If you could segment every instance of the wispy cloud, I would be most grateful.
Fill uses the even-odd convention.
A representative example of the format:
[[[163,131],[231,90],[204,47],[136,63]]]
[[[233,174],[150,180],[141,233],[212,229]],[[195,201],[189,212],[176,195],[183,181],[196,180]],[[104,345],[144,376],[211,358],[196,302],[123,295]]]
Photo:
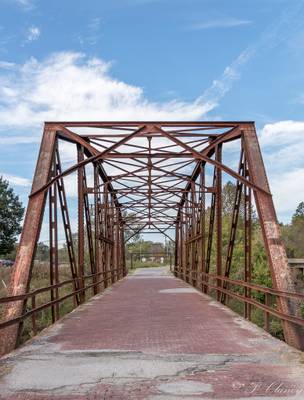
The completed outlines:
[[[31,181],[29,179],[18,176],[8,174],[0,172],[0,176],[1,176],[11,184],[15,186],[29,187],[31,185]]]
[[[66,119],[74,120],[85,119],[139,119],[176,120],[182,116],[186,120],[196,120],[203,117],[211,108],[202,101],[185,102],[178,99],[166,102],[154,102],[147,100],[141,87],[128,84],[112,77],[110,73],[110,64],[99,58],[88,58],[82,54],[71,52],[55,53],[42,62],[32,58],[22,65],[16,65],[13,71],[0,71],[0,79],[4,84],[0,86],[0,130],[16,127],[39,127],[43,121]]]
[[[32,26],[28,28],[26,35],[26,39],[29,43],[30,42],[38,40],[41,34],[41,31],[39,27],[36,26]]]
[[[91,46],[95,45],[99,42],[101,35],[100,29],[101,27],[101,23],[102,21],[100,17],[93,17],[95,18],[91,18],[87,25],[85,33],[78,36],[78,40],[81,45],[91,45]]]
[[[243,67],[260,52],[273,48],[284,42],[288,42],[295,34],[299,29],[304,27],[304,18],[303,14],[304,4],[302,1],[300,3],[285,10],[281,17],[264,30],[255,43],[254,43],[241,52],[237,58],[229,65],[225,68],[221,76],[213,81],[211,85],[198,100],[200,102],[208,103],[212,109],[217,106],[219,102],[233,86],[234,82],[240,79]]]
[[[290,217],[294,212],[299,203],[303,201],[304,195],[304,190],[303,185],[299,184],[299,183],[304,181],[304,168],[299,168],[289,171],[284,171],[279,174],[274,176],[270,175],[271,188],[274,199],[275,205],[279,213],[279,217],[285,221],[283,222],[290,222]]]
[[[251,20],[232,18],[217,18],[219,19],[215,19],[194,23],[188,27],[188,29],[193,30],[201,30],[219,28],[230,28],[248,25],[252,24]]]
[[[276,205],[280,220],[284,220],[284,222],[289,222],[290,217],[304,197],[304,186],[299,184],[304,178],[304,172],[302,150],[304,146],[304,121],[285,120],[265,125],[259,132],[259,139],[262,150],[268,177],[270,182],[270,187],[273,194],[275,205]],[[290,193],[294,194],[291,197]]]
[[[0,138],[0,145],[4,146],[7,145],[15,145],[39,143],[41,141],[41,137],[40,135],[36,135],[12,136],[5,136],[1,135]]]
[[[11,62],[3,61],[0,60],[0,69],[4,69],[9,70],[14,68],[15,64]]]
[[[255,49],[249,48],[244,51],[228,66],[224,70],[221,76],[213,81],[210,87],[205,90],[203,94],[199,99],[200,102],[204,102],[209,104],[211,108],[215,108],[218,104],[221,99],[230,91],[235,81],[239,80],[241,76],[241,72],[242,68],[255,54]]]
[[[34,8],[34,1],[36,0],[12,0],[12,2],[16,4],[22,8],[26,10],[30,10],[30,9]]]
[[[97,44],[100,38],[100,32],[101,22],[101,18],[97,17],[95,17],[91,19],[88,26],[88,35],[87,39],[89,44],[92,45]]]
[[[95,17],[91,19],[88,25],[89,29],[94,32],[98,31],[100,27],[101,22],[101,18],[97,17]]]

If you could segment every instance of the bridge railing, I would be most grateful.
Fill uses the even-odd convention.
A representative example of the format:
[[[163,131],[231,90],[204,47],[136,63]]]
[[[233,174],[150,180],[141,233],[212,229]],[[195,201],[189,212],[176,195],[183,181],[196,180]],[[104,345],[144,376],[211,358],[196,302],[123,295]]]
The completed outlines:
[[[0,300],[0,306],[13,302],[26,301],[26,306],[24,311],[20,316],[2,321],[0,321],[0,334],[3,329],[13,325],[22,323],[27,319],[31,317],[32,332],[35,336],[38,331],[36,322],[37,318],[37,313],[46,309],[55,307],[71,297],[74,297],[74,309],[77,305],[76,297],[82,294],[85,298],[85,293],[90,289],[98,288],[102,285],[107,288],[109,282],[114,283],[122,277],[124,269],[122,267],[109,271],[104,271],[93,274],[89,274],[79,278],[78,277],[60,282],[60,283],[47,286],[37,289],[21,295],[1,297]],[[37,298],[40,294],[53,291],[71,284],[73,285],[74,290],[60,297],[58,297],[53,300],[37,305]],[[84,283],[80,289],[74,289],[79,287],[80,280]],[[30,299],[30,304],[27,303]]]
[[[283,291],[252,283],[217,275],[216,274],[200,272],[202,278],[195,278],[196,283],[195,287],[199,289],[206,294],[216,293],[215,297],[220,299],[222,303],[225,303],[225,297],[236,300],[244,304],[244,317],[252,321],[251,312],[251,307],[255,307],[263,312],[264,316],[264,321],[263,328],[270,333],[270,316],[276,317],[282,322],[290,322],[299,326],[304,327],[304,315],[301,315],[301,311],[304,310],[304,294],[295,292]],[[278,299],[295,300],[298,302],[298,315],[296,315],[277,309]],[[187,278],[191,282],[191,273],[185,274],[175,269],[175,275],[183,279]],[[254,296],[255,292],[263,294],[264,301],[258,301]],[[243,294],[237,289],[243,288]]]

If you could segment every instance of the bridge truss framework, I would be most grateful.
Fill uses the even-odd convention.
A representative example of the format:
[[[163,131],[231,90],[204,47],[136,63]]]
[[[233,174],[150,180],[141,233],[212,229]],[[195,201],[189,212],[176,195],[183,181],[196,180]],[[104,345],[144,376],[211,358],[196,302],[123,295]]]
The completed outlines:
[[[1,352],[6,353],[15,347],[23,316],[35,315],[35,297],[29,293],[32,267],[41,229],[47,225],[50,251],[50,301],[46,306],[51,307],[53,322],[59,318],[60,287],[58,251],[60,247],[60,233],[64,236],[73,287],[72,295],[76,306],[83,302],[88,288],[96,294],[127,274],[125,247],[126,242],[139,233],[160,233],[175,243],[174,274],[206,293],[215,289],[217,300],[226,303],[231,293],[229,288],[233,281],[230,277],[233,255],[238,229],[242,229],[244,239],[243,280],[240,284],[244,289],[244,316],[250,319],[251,307],[256,305],[250,293],[258,287],[252,283],[252,211],[254,203],[257,211],[274,288],[267,291],[278,296],[276,315],[282,318],[285,340],[294,347],[304,349],[303,322],[299,315],[300,296],[296,294],[280,232],[255,129],[253,122],[116,122],[46,122],[22,233],[12,276],[9,296],[1,302],[6,304],[6,321],[2,323]],[[223,187],[228,178],[234,180],[236,186],[232,211],[228,244],[223,245]],[[76,218],[71,218],[74,212],[69,204],[73,182],[77,188],[74,205],[77,210]],[[32,311],[25,312],[25,302],[32,298]],[[236,156],[239,164],[235,168]],[[77,219],[77,227],[72,225]]]

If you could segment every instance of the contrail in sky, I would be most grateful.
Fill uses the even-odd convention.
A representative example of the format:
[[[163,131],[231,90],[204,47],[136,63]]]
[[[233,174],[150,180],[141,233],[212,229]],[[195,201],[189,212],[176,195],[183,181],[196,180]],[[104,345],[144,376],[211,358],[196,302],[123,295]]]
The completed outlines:
[[[258,39],[256,43],[250,45],[228,66],[225,69],[220,77],[212,82],[211,86],[205,90],[203,94],[196,100],[196,104],[208,104],[208,109],[212,109],[217,106],[219,102],[232,87],[234,82],[240,79],[242,68],[253,58],[260,52],[266,49],[271,49],[278,46],[282,43],[286,42],[297,32],[304,27],[304,17],[303,13],[304,7],[304,2],[301,0],[297,5],[286,9],[279,19],[274,22],[267,28],[263,32]]]

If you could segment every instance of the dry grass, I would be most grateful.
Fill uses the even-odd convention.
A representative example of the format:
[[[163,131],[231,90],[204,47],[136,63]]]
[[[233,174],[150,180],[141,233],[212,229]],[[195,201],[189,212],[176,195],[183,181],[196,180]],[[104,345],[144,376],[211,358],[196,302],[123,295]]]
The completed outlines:
[[[50,281],[49,262],[35,262],[33,267],[30,287],[30,291],[41,288],[46,287],[50,285]],[[36,313],[36,324],[38,332],[52,324],[52,307],[48,307]],[[7,288],[9,284],[12,269],[7,267],[0,267],[0,297],[4,297],[8,295]],[[72,310],[75,306],[74,296],[71,297],[59,303],[59,314],[60,318]],[[32,323],[31,318],[27,318],[23,324],[20,340],[21,343],[32,337],[33,335]],[[59,283],[71,279],[71,272],[68,264],[60,264],[59,269]],[[51,301],[51,292],[49,289],[48,291],[41,293],[36,296],[36,307],[47,303]],[[59,294],[59,298],[65,296],[73,291],[73,284],[69,283],[58,289]],[[4,304],[0,308],[0,321],[4,319]],[[93,290],[86,290],[86,297],[87,299],[93,295]],[[27,310],[31,308],[31,303],[29,300],[26,305]],[[91,284],[90,280],[86,280],[86,285]],[[53,311],[56,309],[53,306]]]
[[[7,287],[9,283],[11,271],[11,267],[6,267],[0,266],[0,297],[3,297],[7,295]]]

